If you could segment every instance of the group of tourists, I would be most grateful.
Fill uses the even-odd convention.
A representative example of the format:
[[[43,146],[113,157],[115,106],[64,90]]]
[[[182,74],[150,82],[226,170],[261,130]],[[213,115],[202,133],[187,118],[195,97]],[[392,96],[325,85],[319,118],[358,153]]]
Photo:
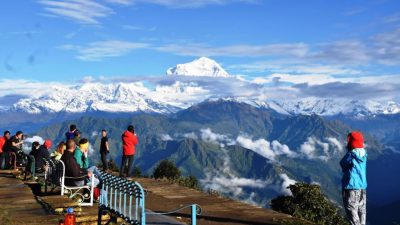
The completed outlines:
[[[47,139],[40,143],[37,141],[32,142],[30,154],[35,160],[35,172],[42,173],[45,169],[45,160],[61,160],[65,166],[65,176],[73,179],[66,179],[66,185],[71,186],[80,186],[92,183],[96,186],[101,183],[101,178],[99,169],[95,166],[91,166],[90,162],[92,154],[89,155],[89,150],[90,144],[87,138],[81,137],[82,133],[77,128],[76,124],[71,124],[68,131],[65,134],[65,141],[60,142],[52,153],[52,141]],[[3,137],[0,138],[0,169],[8,169],[13,168],[16,161],[20,161],[26,154],[23,150],[23,145],[25,137],[22,131],[18,131],[12,137],[10,131],[5,131]],[[127,177],[131,175],[135,152],[135,148],[138,143],[138,138],[135,133],[133,125],[129,125],[127,129],[121,136],[122,146],[122,161],[120,169],[120,177]],[[110,147],[109,140],[107,136],[107,132],[104,128],[101,132],[101,138],[99,150],[103,171],[108,171],[108,163],[107,156],[110,152]],[[21,163],[21,167],[28,167],[28,161]]]

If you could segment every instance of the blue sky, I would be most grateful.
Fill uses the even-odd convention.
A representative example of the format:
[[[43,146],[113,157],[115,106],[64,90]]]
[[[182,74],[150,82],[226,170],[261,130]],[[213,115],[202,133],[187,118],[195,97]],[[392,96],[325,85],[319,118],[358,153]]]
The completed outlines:
[[[0,69],[0,78],[34,80],[44,82],[78,80],[88,76],[96,78],[107,77],[163,76],[167,68],[203,56],[211,57],[220,63],[232,74],[240,74],[252,77],[267,77],[275,73],[284,73],[288,76],[314,75],[351,78],[374,76],[395,76],[399,74],[400,54],[400,3],[395,0],[377,0],[333,1],[311,0],[149,0],[15,0],[2,2],[0,9],[0,58],[2,62]]]

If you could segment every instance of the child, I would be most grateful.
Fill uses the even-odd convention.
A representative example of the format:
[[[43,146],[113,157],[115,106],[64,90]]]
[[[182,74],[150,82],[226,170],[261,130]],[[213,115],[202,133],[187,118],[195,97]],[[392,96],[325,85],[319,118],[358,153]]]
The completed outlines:
[[[364,140],[363,136],[361,132],[351,132],[347,138],[347,147],[348,151],[340,162],[341,167],[343,172],[342,183],[342,190],[343,202],[346,213],[349,221],[351,225],[366,225],[366,187],[367,189],[366,170],[367,154],[364,148]]]

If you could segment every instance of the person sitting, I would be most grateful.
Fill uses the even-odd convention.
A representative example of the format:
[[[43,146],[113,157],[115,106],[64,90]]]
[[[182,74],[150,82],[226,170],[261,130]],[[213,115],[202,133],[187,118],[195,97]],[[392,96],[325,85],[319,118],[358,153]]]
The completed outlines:
[[[60,142],[58,145],[56,150],[52,153],[50,155],[51,158],[56,160],[60,160],[65,150],[66,146],[65,142]]]
[[[74,157],[76,161],[80,167],[85,169],[89,168],[89,162],[88,155],[89,143],[87,139],[85,138],[84,138],[80,140],[80,141],[74,152]]]
[[[16,134],[9,139],[8,139],[3,148],[5,151],[6,152],[12,152],[17,153],[22,150],[22,147],[24,136],[22,131],[17,131]]]
[[[40,146],[37,146],[38,143],[36,142],[32,143],[32,150],[30,153],[35,159],[35,168],[36,172],[43,172],[45,168],[44,169],[45,164],[44,163],[44,159],[46,160],[50,160],[50,156],[49,149],[51,148],[52,144],[53,143],[49,140],[45,140],[44,144]]]
[[[89,159],[88,155],[89,149],[89,143],[87,139],[86,138],[82,138],[79,143],[79,147],[76,147],[74,154],[74,159],[75,157],[76,161],[80,167],[81,168],[86,169],[89,171],[90,171],[98,177],[100,178],[101,174],[97,167],[94,166],[90,167],[89,166]]]
[[[74,179],[66,179],[65,181],[67,186],[82,186],[89,181],[90,183],[92,176],[92,172],[82,168],[80,168],[74,157],[74,152],[76,148],[76,145],[73,139],[69,139],[66,144],[66,150],[63,155],[62,154],[61,160],[65,165],[65,176],[73,178]],[[93,182],[95,187],[99,184],[99,180],[96,177],[92,177],[94,178]]]

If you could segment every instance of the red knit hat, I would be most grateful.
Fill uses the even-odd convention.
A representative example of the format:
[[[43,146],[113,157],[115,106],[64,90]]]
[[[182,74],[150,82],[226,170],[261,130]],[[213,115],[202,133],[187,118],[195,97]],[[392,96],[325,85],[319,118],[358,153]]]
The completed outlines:
[[[45,140],[44,144],[43,145],[46,149],[50,149],[52,147],[52,143],[51,140]]]
[[[351,150],[357,148],[364,148],[364,139],[362,133],[358,131],[352,131],[354,132],[349,133],[347,137],[347,146],[348,150]]]

